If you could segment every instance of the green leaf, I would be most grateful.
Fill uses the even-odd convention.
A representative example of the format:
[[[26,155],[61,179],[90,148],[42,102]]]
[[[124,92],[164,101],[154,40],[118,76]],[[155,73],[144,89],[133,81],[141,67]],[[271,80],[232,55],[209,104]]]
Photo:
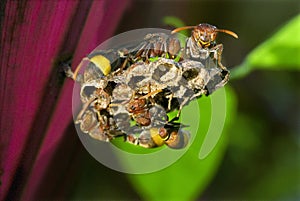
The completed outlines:
[[[282,70],[291,69],[295,70],[296,69],[300,70],[300,15],[298,15],[281,28],[280,30],[263,43],[256,48],[247,56],[245,60],[242,64],[232,71],[232,78],[236,78],[241,77],[249,73],[255,69],[273,69]]]
[[[175,28],[177,28],[186,26],[184,22],[180,19],[174,16],[165,16],[163,20],[164,24],[172,26]],[[188,35],[188,30],[184,30],[180,31],[180,33],[177,33],[177,37],[179,40],[182,47],[184,47],[185,46],[186,38]],[[176,58],[178,61],[181,55],[178,55],[179,57]]]
[[[215,174],[224,154],[225,149],[227,145],[227,140],[229,127],[235,115],[236,104],[234,92],[227,86],[226,89],[222,88],[218,90],[208,97],[203,97],[190,103],[182,112],[182,123],[190,125],[189,129],[191,132],[192,143],[183,156],[170,166],[159,171],[146,174],[134,175],[129,175],[132,184],[143,199],[152,201],[159,200],[189,200],[196,199],[209,183]],[[151,163],[159,163],[162,161],[153,160]]]
[[[167,16],[163,18],[163,20],[164,24],[172,26],[176,28],[185,26],[185,23],[180,19],[174,16]],[[182,31],[184,32],[182,33],[188,33],[186,32]]]

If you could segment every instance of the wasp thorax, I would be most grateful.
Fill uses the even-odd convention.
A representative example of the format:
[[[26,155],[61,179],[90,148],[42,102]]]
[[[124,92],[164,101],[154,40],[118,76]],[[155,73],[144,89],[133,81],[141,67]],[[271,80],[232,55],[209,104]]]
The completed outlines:
[[[192,32],[193,39],[195,40],[198,46],[203,47],[210,47],[215,41],[217,34],[217,29],[215,26],[204,23],[205,24],[200,24],[194,28],[194,29]]]

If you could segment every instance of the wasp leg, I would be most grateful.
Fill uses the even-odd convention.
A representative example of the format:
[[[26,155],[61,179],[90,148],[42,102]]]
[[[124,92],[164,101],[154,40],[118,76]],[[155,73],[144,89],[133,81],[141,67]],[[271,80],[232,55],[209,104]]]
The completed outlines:
[[[80,123],[81,120],[83,115],[92,102],[96,99],[94,98],[92,98],[86,102],[83,106],[81,110],[78,114],[76,118],[75,124],[76,123]]]
[[[84,57],[78,66],[77,66],[73,74],[72,79],[76,81],[77,81],[77,79],[78,73],[82,66],[84,61],[89,61],[89,60],[86,56],[85,59]]]
[[[189,98],[187,98],[183,100],[179,107],[176,117],[175,117],[169,122],[173,122],[179,120],[180,115],[183,108],[186,103],[189,103],[187,102],[191,99]]]
[[[169,94],[171,95],[166,96],[168,99],[168,111],[172,110],[171,109],[171,104],[173,97],[173,93]]]
[[[120,67],[113,72],[111,73],[114,75],[118,75],[123,73],[123,71],[126,67],[126,66],[128,63],[130,59],[129,56],[127,56],[123,63],[119,65]]]
[[[121,74],[122,73],[126,66],[128,62],[129,58],[130,57],[126,57],[126,58],[121,66],[120,70],[121,68],[120,72],[121,70]]]
[[[152,44],[151,43],[147,43],[149,44],[146,44],[144,48],[145,48],[141,56],[143,57],[141,58],[145,58],[145,62],[149,63],[149,56],[151,59],[151,55],[152,53],[150,52],[153,52]]]
[[[157,37],[156,41],[151,42],[153,43],[153,49],[154,55],[151,55],[151,57],[153,57],[157,56],[167,58],[167,53],[168,55],[167,49],[168,45],[165,40],[158,35],[155,37]]]
[[[147,47],[147,43],[145,42],[143,42],[135,48],[130,51],[131,52],[137,52],[133,55],[132,56],[132,60],[135,61],[139,60],[142,56],[142,55],[145,50],[146,45]]]
[[[152,95],[156,95],[158,93],[162,91],[162,89],[159,89],[152,92],[149,92],[149,93],[145,95],[140,97],[140,99],[145,99],[151,97]]]
[[[89,61],[89,59],[88,58],[84,58],[81,62],[76,68],[74,72],[72,71],[70,66],[65,66],[64,69],[65,75],[70,78],[77,82],[83,83],[81,82],[83,82],[82,78],[83,79],[78,73],[80,69],[82,66],[82,62],[85,61]]]
[[[221,62],[222,58],[223,46],[222,44],[219,44],[217,45],[211,49],[211,53],[212,51],[214,55],[214,58],[217,62],[219,67],[224,70],[226,70],[226,68]]]
[[[73,75],[74,73],[72,71],[70,66],[68,65],[66,66],[64,66],[63,69],[66,76],[67,77],[72,78],[73,80]]]
[[[155,96],[158,92],[159,94],[158,90],[157,90],[152,93],[151,92],[151,87],[150,82],[147,87],[148,87],[148,93],[146,96],[147,99],[149,96],[150,103],[153,105],[155,105],[155,100],[150,96],[153,95],[154,95],[155,92]],[[149,95],[150,92],[151,94]]]
[[[179,109],[176,116],[172,118],[169,122],[170,123],[174,123],[174,122],[179,120],[182,108],[179,108]]]
[[[198,93],[195,93],[192,97],[191,96],[189,100],[193,100],[194,98],[198,98],[199,97],[203,94],[204,94],[208,93],[205,91],[201,91],[203,90],[199,91]]]

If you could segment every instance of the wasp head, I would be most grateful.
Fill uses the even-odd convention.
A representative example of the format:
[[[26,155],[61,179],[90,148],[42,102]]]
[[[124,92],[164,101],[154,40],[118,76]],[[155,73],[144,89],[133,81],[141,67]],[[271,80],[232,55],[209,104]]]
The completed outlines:
[[[209,24],[203,23],[204,24],[200,24],[194,28],[192,32],[192,36],[194,40],[197,44],[198,46],[203,48],[208,47],[215,44],[216,37],[217,35],[217,31],[218,29],[214,26]]]
[[[236,38],[238,38],[237,34],[231,31],[223,29],[219,29],[216,27],[212,25],[206,23],[202,23],[196,26],[188,26],[182,27],[175,29],[171,32],[172,34],[183,30],[189,29],[193,29],[192,34],[192,38],[196,43],[199,47],[204,48],[208,48],[214,46],[216,43],[216,37],[218,32],[222,32],[230,35]]]

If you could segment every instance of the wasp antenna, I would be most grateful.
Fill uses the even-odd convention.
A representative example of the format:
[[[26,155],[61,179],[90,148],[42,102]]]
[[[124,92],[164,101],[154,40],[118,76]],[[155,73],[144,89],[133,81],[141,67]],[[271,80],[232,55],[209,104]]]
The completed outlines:
[[[170,33],[173,34],[183,30],[189,29],[193,29],[197,26],[187,26],[183,27],[180,27],[175,29]]]
[[[229,30],[221,29],[217,29],[217,32],[222,32],[232,36],[235,38],[238,38],[238,35],[235,33]]]

